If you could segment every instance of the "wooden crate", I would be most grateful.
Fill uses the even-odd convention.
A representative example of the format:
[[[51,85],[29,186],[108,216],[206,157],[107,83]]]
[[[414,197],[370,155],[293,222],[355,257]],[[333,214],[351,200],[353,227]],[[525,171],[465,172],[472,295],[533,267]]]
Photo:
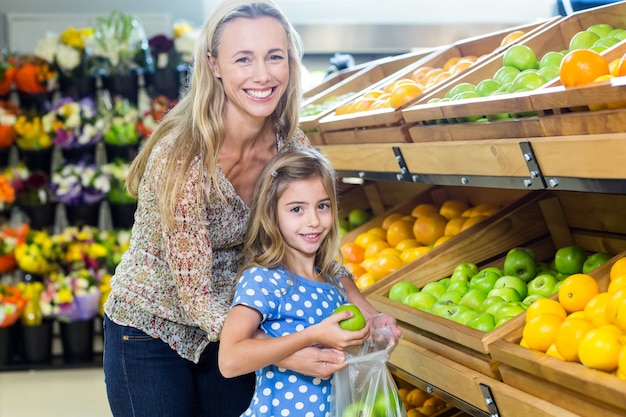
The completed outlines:
[[[424,95],[413,105],[401,111],[404,121],[413,125],[409,130],[412,140],[416,142],[428,140],[434,136],[438,140],[465,140],[515,138],[550,135],[545,133],[540,117],[522,117],[511,120],[497,120],[485,123],[463,122],[469,117],[495,115],[503,113],[522,114],[541,111],[531,98],[543,89],[561,84],[558,79],[548,83],[541,88],[534,91],[463,100],[457,102],[427,103],[433,98],[442,98],[449,89],[463,82],[476,84],[485,79],[491,78],[502,65],[503,52],[475,66],[459,76],[454,78],[451,83],[437,88]],[[577,13],[551,24],[520,42],[534,50],[539,60],[547,52],[567,49],[571,38],[578,32],[596,23],[607,23],[617,27],[626,28],[626,3],[617,3],[592,10]],[[622,41],[602,53],[607,59],[626,50],[626,41]]]
[[[380,311],[390,314],[400,321],[438,337],[453,346],[467,348],[483,354],[491,354],[490,346],[524,321],[525,314],[518,316],[490,332],[482,332],[389,299],[389,290],[397,281],[409,281],[421,288],[426,283],[450,276],[455,266],[462,262],[473,262],[482,267],[494,265],[501,266],[506,254],[512,247],[523,246],[533,248],[539,260],[551,260],[559,247],[576,244],[591,252],[602,252],[617,253],[626,250],[626,224],[623,220],[623,213],[626,208],[626,196],[609,194],[590,194],[571,192],[546,192],[533,193],[513,207],[473,227],[472,232],[449,241],[445,251],[425,255],[423,261],[403,268],[388,276],[383,282],[375,283],[366,294],[369,301]]]
[[[335,115],[333,110],[319,120],[319,125],[327,144],[348,143],[365,143],[402,142],[411,141],[407,130],[403,125],[402,109],[412,104],[408,103],[400,107],[380,109],[343,115]],[[507,34],[517,30],[526,30],[527,33],[512,44],[519,42],[553,20],[551,20],[507,29],[472,38],[457,42],[430,55],[424,59],[407,66],[386,78],[379,84],[360,92],[355,98],[359,97],[371,90],[396,80],[409,77],[415,69],[425,66],[434,67],[442,67],[449,58],[472,55],[480,57],[482,61],[495,54],[503,49],[500,45],[502,38]]]
[[[491,345],[491,355],[501,363],[501,375],[504,382],[519,389],[550,401],[557,405],[589,417],[600,415],[610,417],[624,416],[626,412],[626,382],[609,373],[591,369],[575,362],[569,362],[552,357],[540,352],[519,346],[523,328],[523,322],[500,339]],[[599,281],[601,291],[606,291],[609,281],[609,271],[614,261],[626,256],[626,252],[622,252],[589,274]]]
[[[351,100],[363,90],[376,85],[383,79],[412,63],[425,57],[435,51],[433,50],[424,50],[420,51],[403,54],[374,61],[361,69],[334,83],[305,99],[302,104],[302,107],[312,104],[321,104],[329,98],[347,95],[344,99],[335,103],[323,111],[315,115],[307,116],[300,117],[300,127],[307,135],[312,144],[317,145],[324,144],[324,140],[318,124],[319,120],[326,115],[332,112],[339,106]]]

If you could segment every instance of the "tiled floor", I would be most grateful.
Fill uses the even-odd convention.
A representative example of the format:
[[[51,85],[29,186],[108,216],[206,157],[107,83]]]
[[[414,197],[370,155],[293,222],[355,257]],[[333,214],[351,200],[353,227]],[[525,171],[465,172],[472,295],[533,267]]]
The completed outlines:
[[[47,370],[4,372],[0,372],[0,417],[111,417],[106,396],[103,371],[97,368],[62,370]]]

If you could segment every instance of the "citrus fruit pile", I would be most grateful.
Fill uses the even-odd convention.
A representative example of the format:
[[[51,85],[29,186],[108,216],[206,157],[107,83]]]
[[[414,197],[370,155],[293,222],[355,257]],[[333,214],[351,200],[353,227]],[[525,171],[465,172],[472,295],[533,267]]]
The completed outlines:
[[[626,258],[619,258],[611,267],[609,276],[610,280],[607,291],[601,291],[596,280],[587,274],[574,274],[564,280],[558,292],[558,299],[545,298],[536,301],[529,306],[526,313],[526,320],[520,345],[566,361],[577,362],[590,368],[616,374],[618,378],[626,380]]]
[[[398,389],[398,393],[403,402],[405,408],[407,412],[407,417],[415,417],[432,416],[446,409],[452,407],[442,400],[418,388],[411,388],[411,389],[402,387]]]
[[[385,217],[380,226],[370,228],[356,237],[353,242],[344,243],[341,248],[344,266],[355,276],[355,283],[359,289],[363,289],[418,258],[462,231],[483,220],[496,211],[497,207],[486,204],[471,206],[464,201],[448,199],[439,206],[431,203],[424,203],[416,205],[410,214],[394,212]]]
[[[448,59],[442,67],[422,66],[414,70],[410,75],[391,81],[380,87],[367,92],[356,99],[340,106],[335,111],[335,115],[341,115],[383,108],[397,108],[421,96],[423,92],[437,85],[450,77],[463,72],[477,60],[476,56],[457,56]]]

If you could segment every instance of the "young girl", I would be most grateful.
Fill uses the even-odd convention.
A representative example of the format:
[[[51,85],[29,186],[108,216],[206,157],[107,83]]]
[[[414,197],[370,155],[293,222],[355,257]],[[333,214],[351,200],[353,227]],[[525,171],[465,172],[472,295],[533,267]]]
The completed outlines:
[[[262,174],[256,187],[244,251],[250,263],[243,272],[237,285],[232,308],[226,319],[220,338],[219,365],[221,373],[228,378],[256,371],[256,389],[251,403],[244,416],[329,416],[330,379],[310,377],[273,365],[294,352],[306,347],[315,345],[341,350],[362,344],[369,334],[369,325],[359,331],[344,331],[337,323],[352,316],[349,312],[332,314],[333,310],[347,301],[342,284],[334,278],[340,265],[336,260],[339,248],[337,201],[333,171],[326,159],[316,150],[298,150],[277,155],[271,160]],[[254,336],[259,328],[270,338]]]

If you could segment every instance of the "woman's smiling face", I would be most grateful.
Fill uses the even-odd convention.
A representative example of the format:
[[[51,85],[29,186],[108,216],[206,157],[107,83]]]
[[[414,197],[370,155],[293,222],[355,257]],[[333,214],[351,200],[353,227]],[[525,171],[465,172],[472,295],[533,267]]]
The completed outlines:
[[[280,22],[271,17],[261,17],[256,19],[237,18],[225,24],[221,34],[217,57],[209,56],[211,67],[215,76],[220,78],[226,94],[226,112],[239,114],[243,117],[267,118],[274,112],[287,87],[289,79],[288,42],[286,33]]]

